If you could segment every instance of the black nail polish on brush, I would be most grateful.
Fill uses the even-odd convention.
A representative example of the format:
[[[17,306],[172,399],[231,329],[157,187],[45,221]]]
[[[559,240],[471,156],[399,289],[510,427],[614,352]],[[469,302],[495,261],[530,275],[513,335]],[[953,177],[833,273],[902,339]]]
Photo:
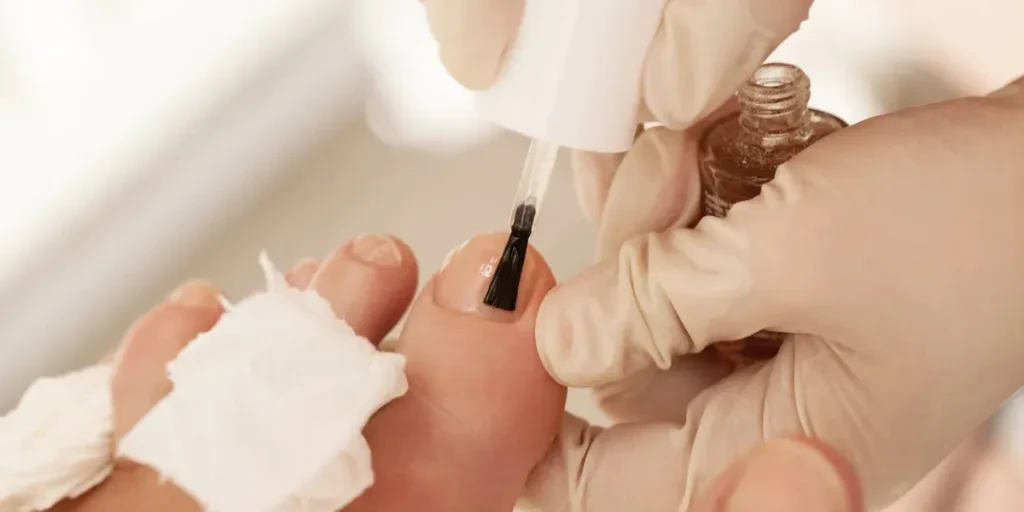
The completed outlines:
[[[519,287],[528,251],[529,239],[531,235],[536,214],[536,205],[524,202],[516,206],[511,225],[509,236],[483,301],[487,305],[507,311],[515,311]]]

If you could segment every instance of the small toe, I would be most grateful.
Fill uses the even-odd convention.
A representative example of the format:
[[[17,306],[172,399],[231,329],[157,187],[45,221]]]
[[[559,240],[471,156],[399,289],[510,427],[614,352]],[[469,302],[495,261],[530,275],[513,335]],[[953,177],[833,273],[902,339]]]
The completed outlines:
[[[166,367],[186,345],[200,334],[209,330],[216,324],[222,313],[217,288],[207,283],[196,281],[183,284],[166,300],[155,307],[139,319],[126,334],[114,359],[116,367],[112,383],[112,390],[115,412],[115,441],[119,440],[161,399],[170,391],[171,385],[167,377]]]
[[[321,264],[319,260],[308,258],[299,261],[288,270],[285,275],[287,281],[293,286],[300,289],[305,289],[308,287]]]
[[[341,246],[324,261],[309,285],[331,303],[334,312],[348,323],[358,333],[376,344],[396,325],[412,301],[418,281],[416,260],[410,248],[399,239],[386,235],[360,235]]]

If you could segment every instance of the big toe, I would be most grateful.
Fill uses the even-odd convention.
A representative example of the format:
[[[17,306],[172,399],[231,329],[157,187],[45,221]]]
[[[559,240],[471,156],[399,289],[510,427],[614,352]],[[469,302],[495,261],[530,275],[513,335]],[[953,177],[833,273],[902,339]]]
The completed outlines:
[[[554,286],[554,277],[541,256],[531,248],[527,253],[515,311],[503,311],[483,305],[483,298],[505,244],[507,234],[476,237],[451,255],[445,267],[431,280],[416,303],[395,350],[406,356],[410,393],[375,415],[365,432],[373,448],[377,484],[352,505],[352,510],[505,511],[512,509],[528,475],[550,447],[559,429],[566,391],[547,375],[536,353],[532,330],[541,298]]]

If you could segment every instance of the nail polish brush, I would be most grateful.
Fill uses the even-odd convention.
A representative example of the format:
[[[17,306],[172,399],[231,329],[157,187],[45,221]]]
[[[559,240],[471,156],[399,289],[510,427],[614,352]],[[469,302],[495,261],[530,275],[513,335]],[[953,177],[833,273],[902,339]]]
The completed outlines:
[[[647,51],[660,23],[664,0],[527,0],[517,38],[507,53],[502,74],[491,88],[478,94],[476,101],[477,110],[485,119],[532,139],[514,203],[509,238],[484,299],[484,304],[509,311],[515,311],[519,285],[529,241],[560,147],[600,153],[620,153],[629,150],[634,138],[641,95],[641,75]]]

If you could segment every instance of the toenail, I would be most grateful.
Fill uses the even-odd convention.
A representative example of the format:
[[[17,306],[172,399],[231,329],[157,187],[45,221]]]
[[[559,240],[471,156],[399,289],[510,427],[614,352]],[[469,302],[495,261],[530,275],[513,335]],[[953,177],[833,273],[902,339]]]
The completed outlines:
[[[398,265],[402,260],[401,250],[392,238],[384,235],[360,235],[349,244],[348,253],[366,263],[384,267],[390,267]]]
[[[459,248],[447,258],[447,263],[441,271],[436,282],[434,293],[435,301],[441,306],[458,312],[482,315],[492,320],[503,321],[515,320],[527,304],[527,300],[532,294],[537,266],[532,258],[527,257],[524,266],[523,274],[518,292],[521,306],[514,312],[508,312],[485,305],[483,299],[502,253],[507,237],[504,233],[476,237]]]
[[[215,286],[207,282],[198,280],[187,282],[176,289],[170,296],[169,300],[174,303],[179,305],[192,307],[215,308],[220,307],[219,292]]]

